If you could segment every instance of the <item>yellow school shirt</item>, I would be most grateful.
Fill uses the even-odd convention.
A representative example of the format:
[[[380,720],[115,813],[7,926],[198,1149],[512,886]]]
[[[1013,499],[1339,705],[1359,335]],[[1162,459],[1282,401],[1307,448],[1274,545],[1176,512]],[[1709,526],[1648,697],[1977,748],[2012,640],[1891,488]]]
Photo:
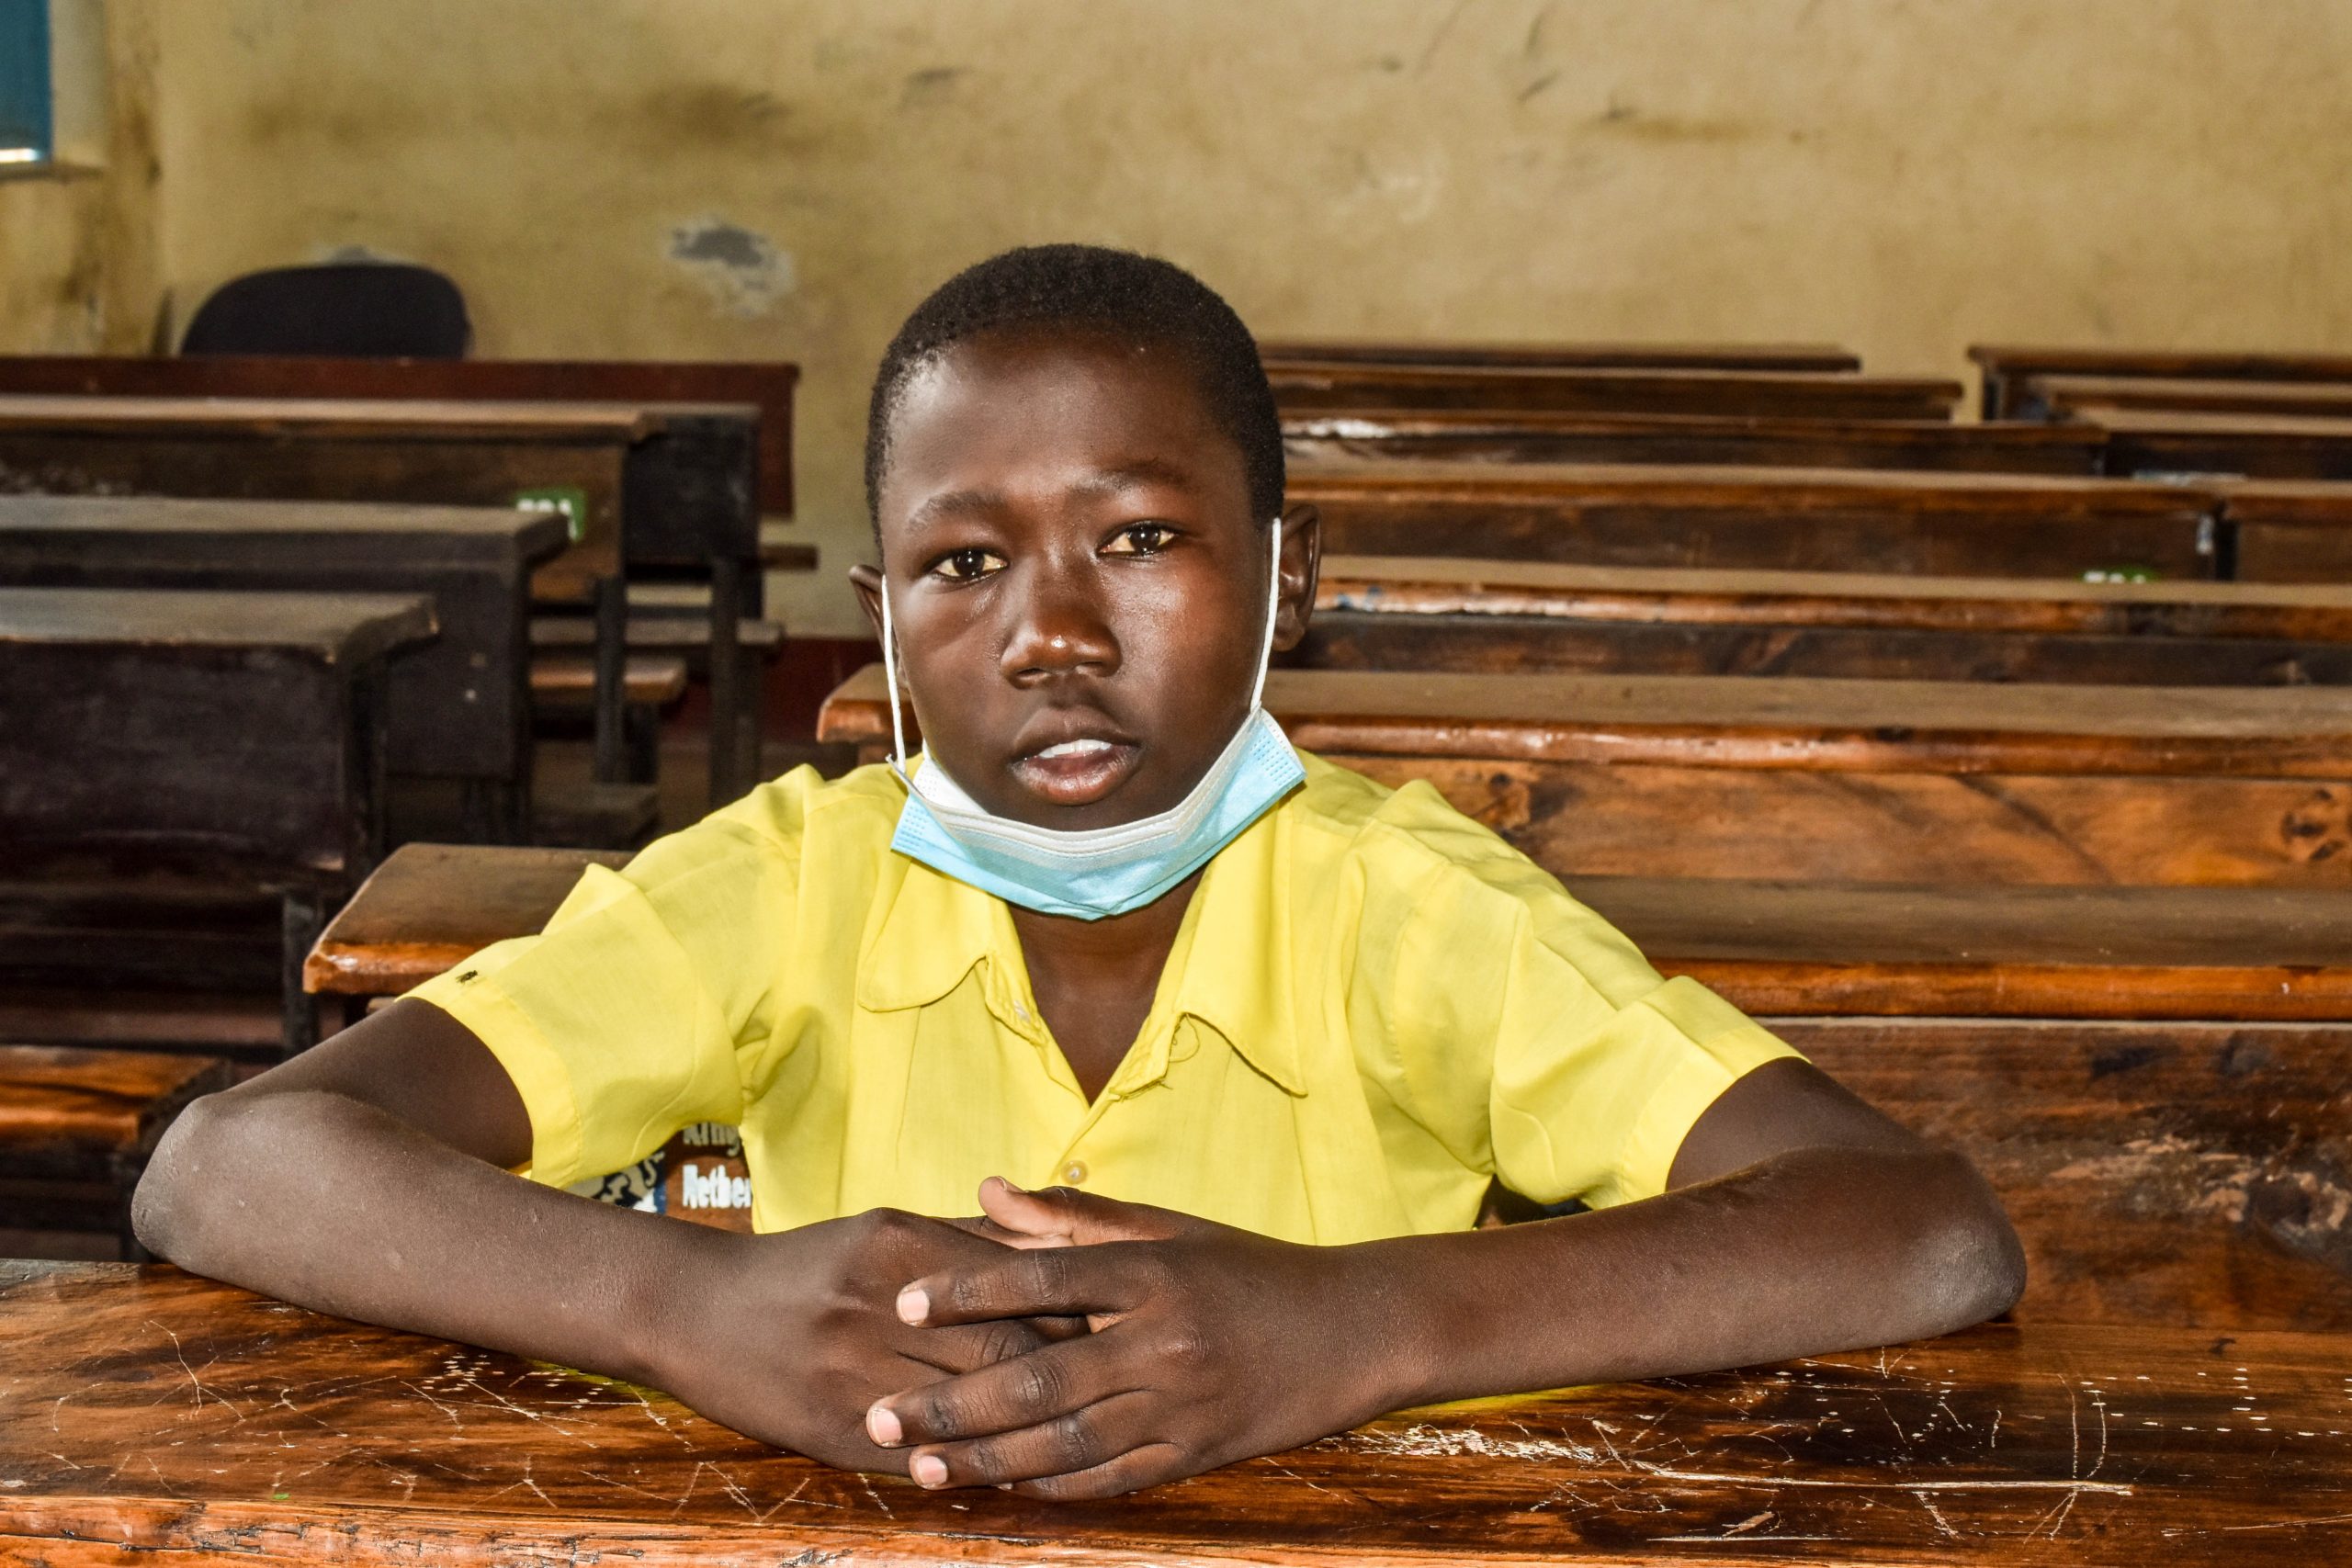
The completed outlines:
[[[1470,1226],[1492,1176],[1534,1201],[1606,1205],[1659,1193],[1686,1131],[1728,1084],[1790,1048],[1693,980],[1663,981],[1628,942],[1540,869],[1419,782],[1395,791],[1303,753],[1307,781],[1213,859],[1193,897],[1136,1041],[1097,1101],[1089,1105],[1038,1011],[1006,905],[889,850],[904,787],[878,765],[830,784],[802,768],[641,852],[622,873],[592,867],[541,934],[497,943],[413,993],[468,1025],[505,1066],[531,1115],[533,1179],[561,1186],[628,1167],[698,1121],[741,1126],[758,1230],[779,1230],[885,1205],[941,1216],[976,1213],[978,1182],[994,1173],[1028,1186],[1071,1184],[1300,1242],[1336,1244]]]

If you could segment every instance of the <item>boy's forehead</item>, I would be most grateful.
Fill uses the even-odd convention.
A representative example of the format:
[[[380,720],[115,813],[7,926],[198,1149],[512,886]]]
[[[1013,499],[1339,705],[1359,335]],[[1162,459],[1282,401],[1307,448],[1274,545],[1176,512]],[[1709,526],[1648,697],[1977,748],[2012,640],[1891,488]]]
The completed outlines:
[[[903,515],[936,491],[1081,486],[1104,474],[1148,472],[1217,501],[1230,496],[1247,512],[1247,481],[1239,448],[1210,415],[1197,376],[1179,355],[1164,348],[1115,343],[1091,333],[990,333],[958,344],[914,374],[905,384],[893,410],[889,457],[882,486],[883,511]]]

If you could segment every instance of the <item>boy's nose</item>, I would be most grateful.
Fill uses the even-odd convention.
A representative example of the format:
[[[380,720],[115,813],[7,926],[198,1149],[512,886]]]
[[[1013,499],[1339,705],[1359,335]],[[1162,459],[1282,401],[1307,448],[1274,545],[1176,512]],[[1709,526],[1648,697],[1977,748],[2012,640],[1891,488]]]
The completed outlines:
[[[1007,677],[1019,686],[1079,673],[1104,676],[1114,672],[1120,665],[1120,648],[1102,610],[1086,586],[1057,572],[1040,572],[1003,652],[1002,668]]]

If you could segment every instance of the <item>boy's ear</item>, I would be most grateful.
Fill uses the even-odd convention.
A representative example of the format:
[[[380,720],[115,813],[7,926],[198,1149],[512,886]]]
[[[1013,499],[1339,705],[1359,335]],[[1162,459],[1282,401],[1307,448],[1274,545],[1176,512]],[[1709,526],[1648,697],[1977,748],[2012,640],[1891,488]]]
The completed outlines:
[[[1320,516],[1315,505],[1303,503],[1286,507],[1282,514],[1283,533],[1280,563],[1281,581],[1277,615],[1272,644],[1274,650],[1284,653],[1296,647],[1306,636],[1317,593],[1320,557]]]
[[[852,566],[847,575],[878,641],[882,636],[882,604],[883,579],[877,568],[864,564]]]

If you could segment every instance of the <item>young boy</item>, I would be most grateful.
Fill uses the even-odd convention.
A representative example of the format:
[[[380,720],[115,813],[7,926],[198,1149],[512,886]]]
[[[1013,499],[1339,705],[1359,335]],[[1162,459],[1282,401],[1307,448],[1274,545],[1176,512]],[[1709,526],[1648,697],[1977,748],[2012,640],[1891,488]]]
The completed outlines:
[[[854,573],[924,739],[921,755],[827,783],[801,769],[578,887],[541,936],[503,942],[299,1059],[191,1109],[163,1145],[137,1197],[141,1239],[187,1267],[329,1311],[654,1383],[734,1428],[838,1464],[1066,1498],[1108,1495],[1306,1441],[1411,1404],[1721,1367],[1936,1335],[2004,1310],[2022,1287],[2020,1250],[1994,1197],[1969,1167],[1879,1116],[1694,982],[1665,980],[1557,883],[1419,784],[1394,792],[1291,750],[1256,703],[1268,653],[1300,640],[1314,595],[1319,538],[1312,509],[1285,510],[1279,423],[1250,335],[1221,299],[1170,264],[1086,246],[1005,254],[950,280],[900,330],[873,389],[866,468],[882,565]],[[596,1204],[559,1188],[638,1160],[683,1125],[740,1123],[763,1234],[744,1237]],[[1495,1230],[1472,1226],[1489,1183],[1589,1212]]]

